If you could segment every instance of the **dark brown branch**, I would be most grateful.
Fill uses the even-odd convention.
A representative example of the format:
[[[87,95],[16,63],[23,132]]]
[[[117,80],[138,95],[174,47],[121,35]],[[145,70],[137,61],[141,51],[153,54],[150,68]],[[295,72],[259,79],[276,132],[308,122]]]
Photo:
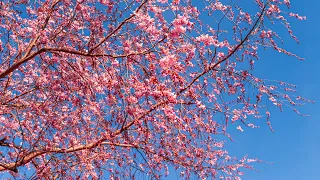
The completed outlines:
[[[81,145],[73,147],[71,147],[67,149],[56,148],[47,150],[35,150],[27,154],[19,160],[17,162],[4,164],[0,163],[0,172],[2,171],[9,170],[15,172],[17,172],[17,167],[22,166],[28,163],[36,157],[44,154],[51,153],[70,153],[82,150],[95,148],[96,147],[100,145],[105,145],[122,147],[133,148],[138,148],[138,146],[136,146],[128,144],[120,144],[118,143],[102,142],[106,140],[104,139],[102,139],[98,141],[90,144],[85,145]]]
[[[21,65],[29,60],[33,58],[44,51],[41,50],[37,51],[34,53],[30,55],[30,54],[32,50],[36,44],[36,43],[40,37],[41,33],[38,33],[34,39],[30,42],[27,48],[25,53],[22,58],[15,63],[6,70],[4,72],[0,73],[0,79],[3,78],[12,72],[16,69]],[[43,25],[41,28],[41,30],[44,30],[46,27],[52,14],[54,8],[60,1],[61,0],[56,0],[51,7],[49,12]]]
[[[135,14],[139,12],[139,11],[143,6],[145,4],[149,1],[148,0],[144,0],[136,10],[134,13],[124,20],[110,33],[97,44],[90,49],[88,53],[89,54],[90,54],[97,48],[107,40],[118,31],[122,28],[123,25],[135,16],[137,15]]]
[[[23,64],[31,59],[44,52],[63,52],[68,53],[85,56],[96,57],[100,57],[107,56],[115,58],[126,57],[130,55],[138,55],[135,53],[127,55],[123,55],[115,56],[117,55],[99,54],[91,54],[92,52],[107,40],[115,33],[119,30],[120,30],[123,25],[128,21],[134,17],[138,11],[142,8],[144,4],[146,4],[148,0],[143,1],[133,14],[120,23],[119,26],[108,35],[104,38],[97,44],[87,53],[79,51],[74,50],[70,50],[63,48],[43,48],[31,54],[30,54],[32,50],[40,36],[40,33],[36,36],[28,46],[26,52],[23,57],[11,66],[6,70],[0,73],[0,79],[5,77],[12,72],[18,68]],[[51,8],[51,11],[50,11],[42,28],[43,29],[45,28],[48,22],[54,7],[61,0],[56,0],[58,1],[55,1]],[[146,53],[148,52],[143,52]]]
[[[255,23],[246,36],[229,54],[225,57],[216,63],[211,65],[201,73],[196,76],[189,84],[178,92],[178,96],[179,95],[192,86],[198,79],[212,70],[213,70],[220,64],[228,59],[238,51],[241,47],[248,39],[253,32],[258,26],[258,25],[260,22],[262,17],[263,17],[266,7],[269,4],[265,4],[265,5],[262,10],[258,18],[255,22]]]

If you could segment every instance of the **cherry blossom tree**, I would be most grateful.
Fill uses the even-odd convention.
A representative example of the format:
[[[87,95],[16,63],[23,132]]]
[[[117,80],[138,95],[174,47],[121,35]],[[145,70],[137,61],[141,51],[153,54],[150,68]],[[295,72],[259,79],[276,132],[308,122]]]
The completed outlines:
[[[144,175],[154,179],[162,179],[175,169],[182,178],[189,179],[193,177],[203,178],[240,179],[243,169],[253,169],[252,163],[259,161],[246,156],[238,158],[228,154],[224,144],[231,139],[230,129],[257,128],[257,119],[264,119],[272,131],[268,106],[276,105],[280,109],[291,109],[300,114],[295,107],[310,101],[294,94],[295,86],[284,82],[263,80],[253,74],[254,62],[259,58],[258,49],[269,48],[301,60],[302,58],[284,49],[281,38],[274,29],[282,29],[297,42],[288,20],[304,20],[305,17],[290,12],[290,0],[255,0],[245,1],[246,5],[234,0],[205,0],[201,1],[181,0],[32,0],[1,0],[0,6],[0,174],[18,178],[69,179],[135,179]]]

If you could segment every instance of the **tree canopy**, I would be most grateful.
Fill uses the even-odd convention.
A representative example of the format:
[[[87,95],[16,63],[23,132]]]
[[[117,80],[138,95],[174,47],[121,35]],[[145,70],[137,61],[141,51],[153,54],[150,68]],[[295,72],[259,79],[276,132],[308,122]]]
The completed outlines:
[[[267,124],[273,132],[268,106],[277,106],[280,110],[288,108],[300,114],[296,107],[310,101],[295,94],[295,86],[281,81],[270,81],[254,76],[254,63],[259,57],[259,51],[268,48],[301,60],[302,58],[282,47],[282,39],[274,27],[280,27],[298,43],[297,39],[290,27],[289,20],[305,20],[303,16],[290,12],[290,0],[258,0],[252,1],[210,0],[197,1],[187,0],[50,0],[1,0],[0,5],[0,172],[19,178],[68,179],[104,179],[137,179],[144,174],[152,179],[163,179],[174,168],[182,178],[240,179],[244,168],[254,169],[251,164],[260,160],[246,157],[232,157],[224,146],[225,142],[232,138],[229,133],[230,129],[256,128],[255,119],[265,118]]]

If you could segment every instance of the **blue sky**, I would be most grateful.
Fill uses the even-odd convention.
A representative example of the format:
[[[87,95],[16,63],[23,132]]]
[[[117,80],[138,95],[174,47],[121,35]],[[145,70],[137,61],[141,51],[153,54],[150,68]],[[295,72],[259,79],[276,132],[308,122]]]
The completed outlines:
[[[320,1],[312,0],[305,1],[297,0],[291,0],[292,6],[291,11],[307,16],[307,21],[291,21],[291,25],[295,33],[300,38],[300,44],[298,45],[288,38],[284,45],[285,48],[307,59],[304,61],[300,61],[294,58],[272,51],[263,52],[260,55],[260,60],[256,62],[256,75],[270,79],[282,80],[297,85],[298,93],[302,96],[316,101],[316,104],[306,104],[306,106],[300,109],[302,112],[310,115],[310,117],[302,117],[296,114],[291,109],[285,109],[282,114],[277,111],[273,111],[271,120],[275,133],[270,132],[267,126],[263,126],[259,129],[245,129],[245,133],[237,133],[233,136],[236,142],[230,145],[230,153],[234,152],[238,156],[248,154],[252,157],[257,157],[264,161],[273,162],[273,164],[258,164],[255,166],[260,172],[247,172],[243,179],[276,180],[290,179],[291,180],[316,180],[320,179],[320,168],[319,164],[320,160],[320,135],[319,110],[320,97],[319,93],[320,87],[320,77],[319,48],[320,36],[319,34],[320,22],[318,14]]]
[[[288,38],[283,39],[286,41],[283,47],[305,58],[305,61],[300,61],[296,59],[271,50],[261,52],[260,59],[256,63],[256,75],[263,78],[282,80],[297,85],[298,94],[302,96],[316,101],[316,104],[306,104],[306,106],[300,109],[302,113],[310,114],[310,117],[302,117],[296,114],[290,109],[285,109],[283,113],[273,110],[271,120],[275,133],[271,132],[267,125],[263,125],[258,129],[245,129],[245,133],[237,132],[233,133],[233,137],[236,142],[227,144],[230,154],[240,156],[247,154],[251,157],[257,157],[263,161],[273,162],[273,164],[256,164],[255,168],[261,172],[247,171],[243,179],[258,180],[282,180],[286,179],[295,180],[316,180],[320,179],[320,168],[319,164],[320,160],[320,125],[319,121],[320,85],[320,77],[319,48],[320,36],[319,34],[320,22],[318,13],[320,5],[320,1],[312,0],[305,1],[295,0],[291,0],[292,5],[291,11],[307,16],[307,21],[299,21],[295,20],[291,21],[292,28],[301,41],[298,45],[293,41]]]

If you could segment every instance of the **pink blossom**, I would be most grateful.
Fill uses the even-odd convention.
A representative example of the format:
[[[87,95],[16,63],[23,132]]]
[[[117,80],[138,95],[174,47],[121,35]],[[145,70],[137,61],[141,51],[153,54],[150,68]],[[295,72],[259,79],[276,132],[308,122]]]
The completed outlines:
[[[306,20],[306,16],[301,16],[298,14],[293,13],[289,13],[289,16],[294,17],[300,20]]]
[[[177,63],[177,59],[175,55],[170,55],[165,57],[161,59],[160,60],[160,66],[164,69],[169,68],[173,66]]]
[[[241,126],[238,126],[237,129],[242,132],[244,131]]]
[[[218,52],[217,56],[220,58],[222,58],[226,55],[222,52]]]

